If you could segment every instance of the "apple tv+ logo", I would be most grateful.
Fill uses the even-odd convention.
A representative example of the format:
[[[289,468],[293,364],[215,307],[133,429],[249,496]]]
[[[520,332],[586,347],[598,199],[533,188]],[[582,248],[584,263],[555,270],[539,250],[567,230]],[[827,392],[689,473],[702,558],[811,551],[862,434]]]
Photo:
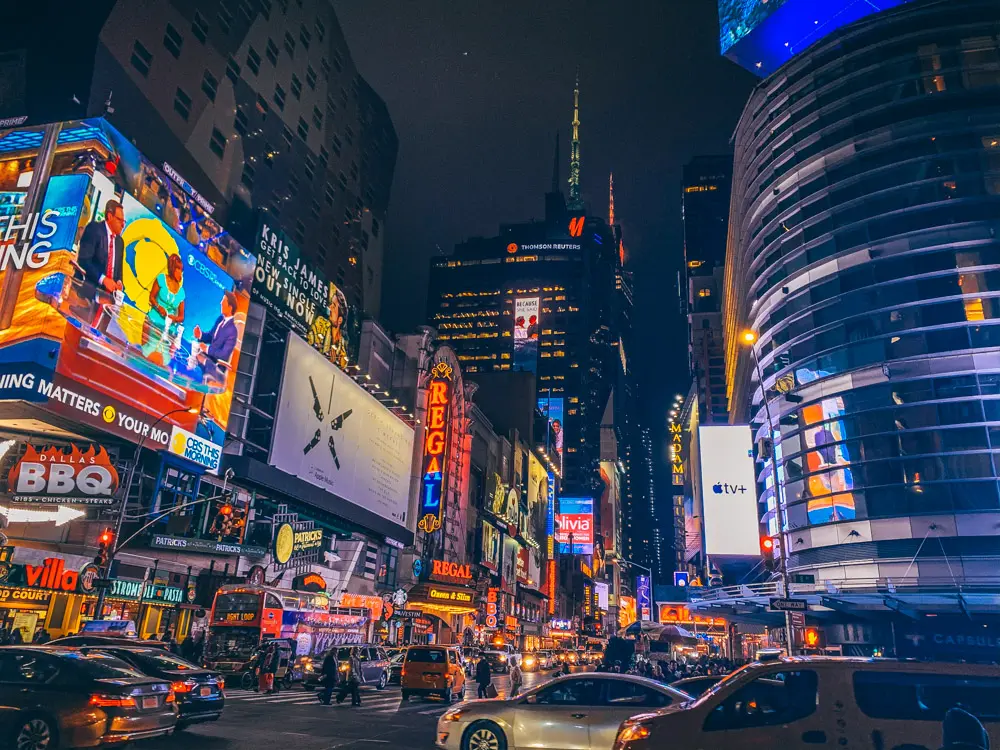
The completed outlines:
[[[712,489],[715,494],[744,494],[748,489],[743,485],[736,486],[725,483],[718,482],[713,485]]]

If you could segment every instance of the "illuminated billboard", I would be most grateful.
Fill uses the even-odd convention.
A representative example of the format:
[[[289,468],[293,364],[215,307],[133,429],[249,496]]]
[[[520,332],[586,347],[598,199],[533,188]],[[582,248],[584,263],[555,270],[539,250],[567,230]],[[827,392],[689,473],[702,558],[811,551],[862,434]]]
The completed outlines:
[[[767,76],[794,56],[834,31],[867,16],[904,4],[910,0],[719,0],[720,52],[758,75]]]
[[[273,432],[270,463],[277,468],[325,490],[344,500],[400,525],[406,525],[414,432],[410,427],[297,335],[291,334],[288,339],[279,401]]]
[[[439,362],[432,368],[427,389],[427,413],[423,455],[422,486],[418,512],[418,528],[430,534],[442,527],[444,477],[447,468],[449,430],[453,372],[451,366],[444,362]]]
[[[620,491],[618,474],[614,461],[600,461],[599,466],[601,479],[604,486],[601,497],[601,524],[600,533],[603,538],[605,552],[609,554],[616,552],[619,547],[620,527],[619,529]]]
[[[699,427],[699,447],[705,550],[708,555],[759,555],[759,519],[755,481],[755,466],[752,454],[752,435],[748,425],[714,425]]]
[[[255,259],[215,223],[196,200],[140,154],[128,140],[101,118],[44,126],[0,131],[0,372],[0,398],[33,401],[47,411],[136,441],[145,434],[149,447],[168,448],[173,427],[220,446],[224,439],[242,342]],[[44,135],[58,142],[49,179],[44,185],[32,185]]]
[[[558,545],[560,553],[592,555],[594,548],[594,527],[593,500],[589,498],[573,498],[561,497],[559,501],[559,511],[555,519],[555,540]]]
[[[564,399],[560,397],[556,398],[546,396],[538,399],[538,407],[547,420],[547,429],[545,439],[546,453],[555,454],[557,464],[561,474],[564,469],[563,463],[564,449]]]
[[[513,370],[518,371],[525,371],[536,372],[539,347],[539,331],[540,297],[535,297],[514,299],[513,351]]]

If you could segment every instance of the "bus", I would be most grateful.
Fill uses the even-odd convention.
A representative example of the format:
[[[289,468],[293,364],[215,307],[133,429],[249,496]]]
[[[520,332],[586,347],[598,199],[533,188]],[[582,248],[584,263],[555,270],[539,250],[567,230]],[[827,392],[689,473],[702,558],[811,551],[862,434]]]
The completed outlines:
[[[294,644],[293,657],[319,657],[332,647],[347,644],[360,644],[365,642],[371,615],[369,609],[330,607],[327,595],[280,589],[261,585],[236,584],[219,587],[214,599],[203,657],[207,668],[230,674],[244,673],[262,644],[272,639],[287,639]]]

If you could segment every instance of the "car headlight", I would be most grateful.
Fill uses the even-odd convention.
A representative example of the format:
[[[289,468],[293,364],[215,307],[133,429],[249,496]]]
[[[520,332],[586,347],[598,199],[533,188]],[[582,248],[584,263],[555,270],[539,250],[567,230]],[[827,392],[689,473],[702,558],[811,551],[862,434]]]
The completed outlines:
[[[500,661],[503,662],[507,661],[507,657],[508,656],[501,654],[499,658]]]
[[[456,722],[460,720],[464,712],[463,710],[459,709],[453,709],[443,714],[442,720],[452,722]]]
[[[314,671],[314,667],[312,663],[305,663],[304,667],[306,671]]]
[[[620,746],[621,743],[624,743],[647,738],[650,736],[651,732],[648,726],[640,723],[641,724],[633,724],[626,727],[620,732],[615,746]]]
[[[524,661],[525,661],[525,664],[529,666],[534,664],[536,660],[532,657],[526,657]]]

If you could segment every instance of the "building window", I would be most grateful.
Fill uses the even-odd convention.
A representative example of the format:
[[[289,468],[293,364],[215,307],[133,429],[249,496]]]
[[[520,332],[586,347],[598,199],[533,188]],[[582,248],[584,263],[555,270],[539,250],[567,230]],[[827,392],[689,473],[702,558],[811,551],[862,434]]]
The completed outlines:
[[[302,89],[301,82],[294,74],[291,77],[291,83],[290,88],[292,94],[297,100],[301,98],[301,93]]]
[[[335,116],[337,112],[337,106],[332,94],[331,92],[327,97],[327,108],[330,113],[331,117]]]
[[[288,191],[291,197],[295,197],[298,195],[300,182],[299,179],[294,175],[290,175],[288,183]]]
[[[377,579],[377,584],[391,588],[396,585],[396,571],[398,564],[398,550],[393,547],[385,546],[382,551],[382,558],[380,562]]]
[[[235,114],[233,126],[235,131],[242,136],[247,136],[248,132],[248,119],[246,115],[243,111],[238,109]]]
[[[186,122],[189,118],[192,101],[190,97],[181,89],[177,87],[174,102],[174,109]]]
[[[336,195],[334,186],[328,181],[325,185],[325,191],[324,195],[326,203],[330,206],[333,206],[335,201],[335,195]]]
[[[315,26],[318,38],[322,42],[325,36],[325,27],[318,18],[315,22]]]
[[[261,9],[261,13],[266,20],[270,20],[270,16],[272,11],[272,5],[271,0],[258,0]]]
[[[308,137],[309,126],[304,119],[300,117],[298,121],[297,132],[300,138],[304,140]]]
[[[315,175],[315,159],[309,154],[307,154],[304,159],[304,170],[306,177],[310,180],[314,179]]]
[[[353,181],[357,181],[359,176],[358,167],[356,163],[352,161],[350,167],[350,176]]]
[[[246,62],[247,67],[252,71],[254,75],[259,75],[261,60],[259,54],[255,51],[253,47],[249,47],[248,50]]]
[[[247,188],[247,189],[252,191],[255,171],[253,167],[249,162],[245,162],[243,168],[241,178],[241,184]]]
[[[315,91],[317,78],[315,70],[311,66],[307,66],[306,77],[306,83],[310,88]]]
[[[323,122],[323,116],[321,111],[316,107],[313,108],[312,119],[313,123],[317,129],[322,128]]]
[[[282,137],[285,142],[287,147],[290,149],[293,143],[294,138],[292,132],[286,127],[282,127]]]
[[[163,39],[163,45],[175,58],[179,58],[183,43],[183,37],[169,22],[166,27],[165,35]]]
[[[340,156],[341,154],[342,143],[338,135],[334,134],[332,138],[332,144],[333,150],[336,155]]]
[[[329,153],[324,146],[320,146],[318,159],[320,163],[324,169],[327,167],[329,159]]]
[[[340,184],[342,189],[347,190],[347,178],[345,174],[341,171],[338,175],[338,180]]]
[[[315,221],[319,219],[321,207],[318,201],[312,200],[310,208],[310,214]]]
[[[299,37],[300,41],[305,49],[309,48],[311,41],[311,34],[306,28],[304,24],[300,28],[300,33]]]
[[[268,39],[265,50],[266,56],[273,66],[277,64],[279,50],[275,43],[270,39]]]
[[[274,93],[273,98],[274,103],[278,106],[279,110],[283,111],[284,109],[286,96],[284,90],[279,86],[281,85],[276,85]]]
[[[201,87],[203,91],[209,99],[209,100],[214,101],[216,97],[218,82],[214,77],[210,71],[206,70],[204,73]]]
[[[208,24],[205,18],[196,9],[191,28],[192,33],[201,43],[205,43],[207,39],[208,29]]]
[[[152,55],[139,41],[135,41],[131,57],[131,64],[143,77],[148,77],[149,72],[152,59]]]
[[[372,218],[371,230],[372,236],[378,238],[380,230],[380,225],[377,219]]]
[[[353,129],[349,126],[345,126],[345,139],[347,143],[353,145],[354,133]]]
[[[226,148],[226,137],[217,129],[213,128],[209,144],[210,149],[215,155],[221,159],[224,157]]]
[[[330,70],[330,65],[326,58],[321,58],[321,69],[325,80],[329,80]]]
[[[220,4],[220,8],[218,16],[220,27],[227,35],[231,30],[231,26],[233,19],[232,13],[224,2]]]
[[[240,73],[240,66],[231,56],[227,62],[226,75],[234,86],[237,84]]]
[[[273,169],[273,165],[275,153],[273,149],[270,144],[265,141],[263,147],[263,159],[266,166]]]
[[[340,52],[335,50],[333,64],[335,68],[338,72],[343,72],[343,60]]]
[[[290,32],[286,32],[284,39],[284,46],[290,57],[294,58],[295,45],[295,41]]]
[[[296,220],[295,228],[293,232],[293,236],[296,241],[300,243],[304,243],[304,238],[305,228],[304,224],[300,220]]]
[[[322,244],[317,244],[317,254],[322,264],[325,264],[326,259],[327,255],[327,248]]]

